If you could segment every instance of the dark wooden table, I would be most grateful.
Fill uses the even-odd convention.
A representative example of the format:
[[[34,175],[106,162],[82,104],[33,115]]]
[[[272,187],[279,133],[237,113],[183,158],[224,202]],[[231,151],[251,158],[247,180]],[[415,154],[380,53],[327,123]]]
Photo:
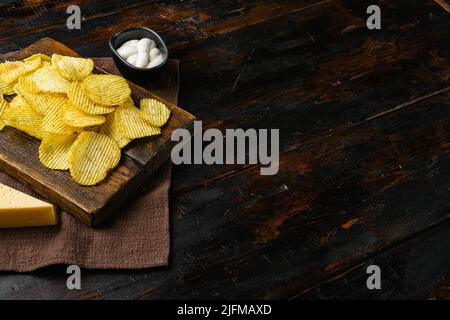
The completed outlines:
[[[26,274],[0,273],[0,298],[16,299],[21,298],[107,298],[299,298],[396,298],[450,298],[450,14],[433,0],[312,0],[156,1],[31,1],[7,0],[0,5],[0,52],[20,49],[46,35],[60,41],[88,56],[104,56],[109,54],[106,41],[113,32],[131,25],[146,25],[161,33],[168,44],[172,56],[181,59],[181,88],[180,105],[202,119],[204,128],[280,128],[280,172],[274,176],[260,176],[258,165],[178,166],[174,168],[171,195],[171,229],[172,245],[170,267],[140,271],[83,271],[82,291],[67,291],[65,266],[55,266]],[[65,8],[75,2],[79,3],[84,17],[81,30],[67,31]],[[370,291],[366,286],[366,267],[373,263],[381,267],[383,289]],[[377,3],[382,9],[382,29],[371,31],[366,28],[366,7]]]

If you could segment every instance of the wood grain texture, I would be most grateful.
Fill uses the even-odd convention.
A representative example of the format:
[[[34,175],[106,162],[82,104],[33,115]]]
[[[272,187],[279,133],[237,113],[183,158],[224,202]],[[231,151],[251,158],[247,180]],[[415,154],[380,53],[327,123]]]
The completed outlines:
[[[450,43],[449,39],[450,15],[433,0],[336,0],[213,1],[201,0],[179,2],[133,1],[84,1],[85,21],[82,31],[68,32],[64,29],[65,15],[62,9],[69,1],[46,2],[41,6],[23,5],[22,1],[12,0],[17,6],[0,12],[1,43],[6,50],[26,45],[45,34],[65,41],[84,55],[108,55],[107,40],[112,33],[126,26],[141,24],[151,27],[161,34],[169,46],[171,56],[181,60],[181,83],[180,102],[201,119],[205,128],[280,128],[280,173],[272,177],[260,177],[258,166],[174,166],[171,199],[171,260],[168,268],[133,271],[105,271],[83,270],[83,289],[77,292],[65,290],[65,266],[50,267],[28,275],[0,274],[0,298],[146,299],[169,298],[290,298],[325,299],[354,298],[380,299],[387,298],[447,298],[450,279],[448,268],[449,236],[450,114]],[[383,290],[367,291],[365,268],[370,263],[378,263],[382,269]],[[365,25],[369,4],[378,4],[382,11],[382,30],[369,32]],[[15,16],[34,28],[19,29]]]
[[[85,223],[92,226],[97,225],[110,214],[141,184],[162,164],[170,158],[170,153],[173,143],[170,138],[172,131],[178,128],[184,128],[191,130],[194,117],[184,110],[134,84],[129,81],[133,99],[138,106],[140,99],[151,97],[164,102],[172,112],[168,123],[164,127],[160,136],[137,140],[125,148],[119,165],[109,173],[105,180],[95,186],[88,187],[79,185],[72,179],[68,171],[49,170],[40,163],[38,153],[39,141],[22,133],[15,129],[9,128],[0,132],[0,168],[29,186],[35,191],[49,200],[62,209],[75,216]],[[64,45],[49,38],[44,38],[31,45],[15,54],[11,59],[22,59],[36,53],[42,53],[50,55],[54,53],[71,56],[78,56],[78,54]],[[105,72],[100,69],[96,72]]]
[[[391,247],[335,276],[321,284],[307,289],[292,298],[298,299],[417,299],[450,300],[450,277],[449,273],[450,255],[448,244],[450,240],[450,226],[448,222],[433,228],[427,229],[420,233],[396,246]],[[378,265],[383,272],[382,276],[384,288],[382,294],[376,290],[372,291],[364,289],[361,285],[367,278],[367,267],[371,265]]]
[[[184,84],[181,97],[186,92],[183,102],[191,106],[196,114],[201,114],[206,128],[262,128],[267,127],[280,128],[280,154],[321,141],[336,132],[417,97],[445,88],[448,84],[450,72],[449,56],[450,24],[448,14],[432,3],[424,9],[425,4],[408,3],[410,14],[404,14],[401,2],[386,2],[383,18],[383,23],[395,31],[371,32],[365,26],[365,3],[361,2],[353,9],[358,15],[338,1],[309,9],[307,17],[304,12],[296,12],[286,15],[275,23],[259,24],[226,35],[213,38],[195,50],[188,50],[187,61],[182,64]],[[213,166],[191,167],[185,169],[186,176],[174,183],[176,192],[183,192],[204,186],[239,172],[243,166]],[[224,63],[222,53],[232,52],[228,63]],[[210,98],[206,101],[198,102],[205,94]],[[219,84],[213,79],[221,79]]]
[[[448,4],[446,0],[433,0],[438,4],[444,9],[448,12],[450,13],[450,4]]]

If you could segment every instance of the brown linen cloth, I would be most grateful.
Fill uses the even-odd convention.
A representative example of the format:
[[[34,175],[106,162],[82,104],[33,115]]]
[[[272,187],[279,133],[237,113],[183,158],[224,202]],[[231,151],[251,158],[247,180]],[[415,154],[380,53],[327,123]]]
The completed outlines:
[[[160,168],[149,180],[148,184],[135,191],[136,195],[127,201],[123,205],[113,217],[109,217],[104,224],[95,229],[87,227],[66,212],[61,212],[59,228],[35,229],[0,229],[0,270],[24,272],[30,271],[53,264],[75,264],[85,268],[98,269],[136,269],[167,265],[169,253],[169,214],[168,195],[171,178],[171,166],[169,162]],[[162,75],[146,87],[167,100],[176,103],[178,99],[179,79],[179,61],[171,59],[168,62]],[[28,188],[0,171],[0,182],[31,195],[39,197]],[[111,58],[94,58],[97,66],[112,73],[118,73]]]

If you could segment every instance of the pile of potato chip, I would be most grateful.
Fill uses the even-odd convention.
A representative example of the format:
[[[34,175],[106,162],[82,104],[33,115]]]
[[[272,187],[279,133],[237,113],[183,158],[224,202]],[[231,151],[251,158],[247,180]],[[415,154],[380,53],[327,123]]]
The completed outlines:
[[[141,99],[139,109],[134,104],[128,84],[124,78],[115,75],[93,74],[94,65],[93,60],[53,54],[51,58],[43,54],[35,54],[21,61],[8,61],[0,64],[0,131],[6,126],[11,126],[40,140],[39,157],[42,164],[48,168],[59,170],[69,170],[73,180],[82,185],[95,185],[104,179],[109,171],[118,165],[121,157],[121,149],[134,139],[161,134],[161,128],[169,119],[170,111],[164,103],[154,99]]]

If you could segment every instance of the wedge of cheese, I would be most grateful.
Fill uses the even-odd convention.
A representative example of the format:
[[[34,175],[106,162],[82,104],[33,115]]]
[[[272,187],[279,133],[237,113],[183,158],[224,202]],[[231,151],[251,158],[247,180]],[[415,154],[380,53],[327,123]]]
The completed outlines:
[[[54,206],[2,184],[0,184],[0,228],[10,228],[33,227],[48,226],[55,225],[57,222],[56,214]]]

